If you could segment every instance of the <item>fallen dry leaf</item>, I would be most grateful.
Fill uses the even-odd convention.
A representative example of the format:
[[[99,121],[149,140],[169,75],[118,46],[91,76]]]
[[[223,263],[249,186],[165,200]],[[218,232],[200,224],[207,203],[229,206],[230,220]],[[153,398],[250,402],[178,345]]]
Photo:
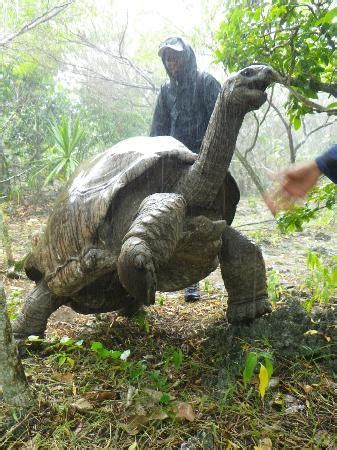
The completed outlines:
[[[313,390],[313,386],[309,385],[304,385],[303,388],[304,392],[307,393],[307,394],[312,392]]]
[[[91,391],[84,394],[83,395],[85,399],[95,401],[101,402],[106,400],[115,399],[116,397],[116,393],[112,391],[108,391],[106,390],[104,391]]]
[[[174,409],[174,411],[177,417],[185,419],[189,421],[194,421],[195,417],[192,406],[190,403],[184,402],[179,402]]]
[[[126,423],[120,423],[119,426],[126,431],[129,435],[135,435],[139,433],[141,427],[147,423],[154,420],[164,420],[168,418],[168,414],[160,408],[156,408],[146,414],[135,414],[128,417],[129,421]]]
[[[66,382],[64,383],[72,382],[74,378],[74,374],[70,372],[66,372],[68,373],[56,373],[51,375],[51,378],[54,380],[61,382]]]
[[[254,450],[272,450],[272,442],[270,438],[264,438],[260,440],[258,446],[256,447],[255,445]]]
[[[71,408],[72,407],[78,411],[82,412],[89,411],[93,409],[93,405],[84,398],[80,398],[75,402],[71,404]]]

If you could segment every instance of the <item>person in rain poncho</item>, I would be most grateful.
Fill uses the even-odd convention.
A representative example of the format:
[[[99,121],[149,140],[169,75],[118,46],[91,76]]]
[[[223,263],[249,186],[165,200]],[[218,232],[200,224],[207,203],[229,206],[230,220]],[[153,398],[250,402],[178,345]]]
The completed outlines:
[[[162,85],[156,103],[151,127],[150,136],[172,136],[181,142],[194,153],[199,153],[201,145],[221,87],[219,82],[211,75],[205,72],[200,72],[197,68],[196,58],[193,49],[181,37],[170,37],[160,44],[158,54],[162,59],[163,64],[170,80]],[[240,197],[239,190],[233,177],[228,173],[226,179],[226,193],[231,196],[230,203],[237,205]],[[185,289],[185,301],[195,301],[200,298],[199,285],[197,284]],[[235,212],[235,207],[232,216],[229,222],[233,220]]]

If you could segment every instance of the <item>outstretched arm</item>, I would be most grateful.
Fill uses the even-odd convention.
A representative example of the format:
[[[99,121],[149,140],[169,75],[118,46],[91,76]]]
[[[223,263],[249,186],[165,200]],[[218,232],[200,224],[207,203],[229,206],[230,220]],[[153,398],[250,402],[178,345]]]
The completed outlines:
[[[321,174],[325,175],[335,183],[337,183],[337,145],[333,145],[323,154],[314,160],[308,162],[301,165],[297,165],[291,166],[277,176],[278,188],[272,192],[268,192],[264,194],[264,199],[267,205],[274,215],[279,209],[290,209],[297,200],[304,197],[316,184]]]

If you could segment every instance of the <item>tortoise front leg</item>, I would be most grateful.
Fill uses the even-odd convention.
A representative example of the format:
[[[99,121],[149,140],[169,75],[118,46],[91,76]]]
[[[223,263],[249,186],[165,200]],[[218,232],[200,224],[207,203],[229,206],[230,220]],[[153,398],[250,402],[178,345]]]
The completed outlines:
[[[30,291],[25,299],[23,308],[18,317],[13,322],[12,327],[14,335],[16,339],[23,339],[31,335],[36,335],[44,338],[44,333],[47,326],[47,322],[50,315],[66,302],[65,298],[58,297],[51,293],[45,281],[40,281],[32,291]]]
[[[159,266],[169,260],[175,250],[178,240],[182,237],[183,223],[185,216],[185,201],[181,195],[175,194],[162,193],[152,195],[146,198],[140,206],[136,217],[124,238],[118,262],[118,274],[121,282],[126,290],[141,304],[149,305],[155,303],[155,294],[157,287],[157,278],[156,273]]]
[[[221,271],[225,286],[228,293],[228,301],[227,318],[230,323],[242,323],[250,321],[266,313],[271,312],[271,306],[268,300],[265,265],[261,251],[256,244],[237,231],[228,226],[222,236],[222,245],[220,253],[220,261]]]

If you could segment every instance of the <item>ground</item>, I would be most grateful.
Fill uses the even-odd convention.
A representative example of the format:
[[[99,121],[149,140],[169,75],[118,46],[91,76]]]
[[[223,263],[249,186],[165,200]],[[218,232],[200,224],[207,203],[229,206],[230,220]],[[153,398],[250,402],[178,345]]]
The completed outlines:
[[[35,343],[24,363],[27,377],[39,403],[28,411],[15,412],[0,402],[0,447],[35,449],[51,448],[164,449],[281,448],[333,448],[337,445],[334,418],[337,384],[333,381],[336,370],[336,324],[335,293],[329,295],[329,305],[314,306],[309,316],[303,306],[311,295],[310,283],[318,286],[322,281],[318,272],[310,272],[306,264],[308,249],[320,255],[323,266],[331,266],[331,259],[336,253],[337,237],[333,214],[328,212],[301,233],[285,236],[278,233],[273,219],[259,200],[244,199],[233,225],[258,241],[263,251],[269,276],[270,297],[274,302],[274,312],[247,327],[230,327],[225,320],[226,296],[219,269],[201,282],[202,300],[192,304],[183,303],[183,293],[157,293],[157,303],[132,320],[119,317],[114,313],[95,316],[83,316],[63,307],[51,317],[47,332],[48,340],[54,339],[53,346]],[[39,206],[12,206],[6,210],[16,260],[24,255],[29,246],[29,236],[42,225],[51,206],[47,203]],[[32,286],[27,280],[3,277],[11,311],[15,314],[15,306]],[[261,397],[261,365],[274,368],[265,396]],[[258,360],[250,380],[242,381],[248,353]]]

